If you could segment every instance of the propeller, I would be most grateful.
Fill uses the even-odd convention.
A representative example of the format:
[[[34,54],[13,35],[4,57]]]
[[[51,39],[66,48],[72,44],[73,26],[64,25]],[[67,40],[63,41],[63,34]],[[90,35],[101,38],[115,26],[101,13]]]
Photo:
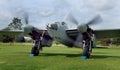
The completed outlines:
[[[78,21],[75,19],[71,13],[67,13],[67,14],[64,18],[64,20],[66,20],[76,25],[79,25]]]
[[[79,25],[78,21],[75,19],[71,13],[68,13],[65,17],[64,19],[76,25]],[[97,23],[102,21],[101,17],[99,16],[101,15],[96,15],[98,16],[95,16],[92,20],[85,24],[88,25],[92,25],[97,24]],[[82,23],[82,25],[83,25],[83,24]]]
[[[93,25],[97,24],[103,20],[101,19],[100,15],[97,15],[97,16],[92,19],[92,20],[87,23],[87,25]]]
[[[100,15],[95,16],[92,20],[87,23],[83,24],[81,24],[79,25],[78,21],[75,19],[71,13],[68,13],[65,17],[64,19],[76,25],[77,25],[77,27],[78,31],[82,32],[86,32],[86,31],[89,26],[89,25],[93,25],[97,24],[103,20],[101,19]]]
[[[24,16],[24,20],[26,25],[28,25],[29,22],[28,21],[29,18],[28,13],[25,13]]]
[[[27,35],[35,28],[33,26],[29,25],[29,18],[28,13],[24,13],[23,17],[24,16],[25,27],[24,28],[24,34]]]
[[[77,25],[77,30],[78,28],[79,33],[74,44],[78,46],[79,47],[83,46],[82,45],[83,36],[82,35],[83,32],[86,32],[89,27],[89,25],[93,25],[97,24],[103,20],[101,19],[100,15],[98,15],[95,17],[90,21],[88,23],[82,24],[79,25],[78,21],[74,18],[72,14],[68,13],[65,17],[65,21],[66,20],[76,25]]]
[[[78,34],[74,43],[74,45],[76,45],[78,47],[82,47],[83,40],[83,36],[81,32],[79,33]]]

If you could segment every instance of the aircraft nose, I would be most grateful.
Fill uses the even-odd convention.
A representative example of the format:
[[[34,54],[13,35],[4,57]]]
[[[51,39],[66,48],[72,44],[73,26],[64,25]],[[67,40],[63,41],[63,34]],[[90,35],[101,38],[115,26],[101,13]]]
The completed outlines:
[[[24,34],[27,35],[32,32],[32,31],[34,27],[32,26],[28,25],[24,27]]]

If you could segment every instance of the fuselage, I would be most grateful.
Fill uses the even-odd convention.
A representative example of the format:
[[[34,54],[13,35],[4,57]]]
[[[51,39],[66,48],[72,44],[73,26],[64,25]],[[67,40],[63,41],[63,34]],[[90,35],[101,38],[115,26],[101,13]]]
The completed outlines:
[[[55,40],[69,47],[73,47],[73,46],[77,47],[81,47],[82,46],[78,44],[80,43],[76,43],[76,41],[72,39],[68,36],[66,32],[67,28],[67,25],[63,22],[57,22],[53,24],[48,27],[48,32],[51,37]]]

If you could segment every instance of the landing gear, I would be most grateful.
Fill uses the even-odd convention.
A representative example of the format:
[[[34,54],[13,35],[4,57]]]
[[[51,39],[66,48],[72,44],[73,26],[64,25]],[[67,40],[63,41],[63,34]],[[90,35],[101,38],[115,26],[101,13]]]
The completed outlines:
[[[85,40],[87,41],[83,41],[83,56],[87,56],[85,57],[89,58],[92,52],[92,46],[91,42],[92,44],[91,40]]]
[[[31,52],[31,54],[35,55],[33,56],[38,56],[40,51],[42,51],[42,46],[41,41],[37,40],[35,40],[35,44],[32,49]]]
[[[83,56],[86,56],[84,57],[89,58],[92,52],[93,43],[95,36],[94,38],[94,33],[92,29],[90,28],[88,28],[86,33],[85,31],[83,34]]]
[[[39,54],[39,49],[36,48],[38,47],[33,47],[31,51],[31,54],[35,55],[33,56],[38,56]]]

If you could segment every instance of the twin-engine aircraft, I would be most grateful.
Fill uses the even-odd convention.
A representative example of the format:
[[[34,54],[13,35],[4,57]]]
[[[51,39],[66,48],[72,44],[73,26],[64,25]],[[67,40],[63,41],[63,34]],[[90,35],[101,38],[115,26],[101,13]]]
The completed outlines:
[[[100,30],[92,30],[94,29],[90,28],[90,25],[96,24],[101,21],[102,21],[100,16],[97,16],[95,17],[90,21],[88,23],[79,25],[79,24],[73,16],[69,16],[69,21],[77,25],[77,28],[75,29],[69,29],[67,25],[68,24],[70,23],[62,22],[56,22],[52,24],[46,26],[47,29],[45,30],[40,30],[28,24],[28,15],[27,17],[26,15],[25,20],[27,26],[24,29],[25,34],[29,34],[34,41],[34,46],[32,47],[31,54],[35,55],[33,56],[38,56],[40,52],[41,50],[42,52],[43,47],[50,47],[52,44],[53,40],[55,40],[69,47],[72,47],[83,48],[83,53],[82,55],[87,57],[88,58],[89,58],[92,52],[92,48],[96,46],[95,42],[96,38],[100,39],[101,38],[107,38],[116,37],[120,37],[120,29],[102,30],[104,29]]]

